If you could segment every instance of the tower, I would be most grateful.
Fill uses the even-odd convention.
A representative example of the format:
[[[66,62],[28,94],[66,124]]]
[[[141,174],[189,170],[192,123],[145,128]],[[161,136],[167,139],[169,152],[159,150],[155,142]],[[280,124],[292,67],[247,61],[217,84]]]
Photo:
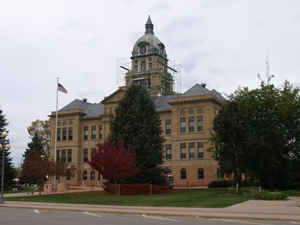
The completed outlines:
[[[165,46],[154,34],[154,26],[152,23],[150,15],[145,25],[145,34],[137,40],[133,48],[131,59],[131,67],[132,69],[127,72],[125,76],[126,82],[127,87],[133,84],[143,85],[149,92],[151,96],[164,95],[168,95],[173,94],[173,79],[172,75],[168,71],[168,60],[166,52]]]

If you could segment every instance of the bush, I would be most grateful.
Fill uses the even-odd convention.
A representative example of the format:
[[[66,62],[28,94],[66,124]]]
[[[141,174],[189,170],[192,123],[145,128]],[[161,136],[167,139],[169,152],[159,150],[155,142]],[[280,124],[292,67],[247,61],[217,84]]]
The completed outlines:
[[[234,182],[231,180],[215,180],[217,181],[213,181],[207,186],[210,188],[225,188],[229,187],[234,186]]]
[[[294,183],[290,183],[288,186],[288,189],[296,190],[300,190],[300,182],[292,182]]]
[[[255,187],[260,186],[260,182],[256,180],[242,180],[241,183],[241,187]]]
[[[255,198],[253,199],[262,200],[286,200],[288,198],[288,194],[287,193],[277,192],[256,192],[253,197]]]

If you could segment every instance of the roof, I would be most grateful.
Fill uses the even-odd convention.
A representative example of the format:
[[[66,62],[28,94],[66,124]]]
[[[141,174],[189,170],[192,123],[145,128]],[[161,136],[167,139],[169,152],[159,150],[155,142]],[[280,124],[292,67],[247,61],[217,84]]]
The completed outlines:
[[[95,104],[87,102],[83,100],[76,99],[61,109],[60,108],[59,112],[73,110],[80,110],[84,113],[86,114],[85,117],[86,118],[93,117],[97,117],[103,114],[104,114],[104,105],[101,103],[95,103]]]
[[[179,94],[166,96],[152,96],[156,109],[159,112],[169,111],[173,108],[172,107],[169,103],[172,99],[180,97],[203,96],[208,95],[212,95],[215,99],[220,101],[224,101],[225,99],[220,93],[213,89],[214,90],[209,90],[204,86],[206,85],[195,84],[195,85],[184,93],[183,94]],[[97,117],[104,114],[104,104],[100,103],[95,103],[95,104],[87,102],[83,100],[76,99],[58,111],[60,112],[72,110],[81,110],[84,114],[85,112],[85,118]]]
[[[211,95],[216,98],[216,99],[220,101],[224,101],[225,99],[221,94],[214,89],[212,90],[207,89],[204,84],[198,84],[198,83],[193,86],[193,87],[189,89],[180,96],[184,97],[201,96],[207,95]]]
[[[152,23],[150,16],[149,16],[147,21],[145,25],[145,34],[137,40],[133,48],[132,55],[133,56],[137,56],[141,55],[140,50],[139,52],[140,45],[148,44],[148,49],[146,54],[158,54],[166,58],[167,58],[167,56],[165,46],[154,34],[153,30],[154,26]]]
[[[168,111],[171,110],[171,106],[168,102],[172,99],[178,97],[178,95],[170,95],[168,96],[153,96],[152,98],[154,102],[156,109],[156,111],[160,112],[164,111]]]

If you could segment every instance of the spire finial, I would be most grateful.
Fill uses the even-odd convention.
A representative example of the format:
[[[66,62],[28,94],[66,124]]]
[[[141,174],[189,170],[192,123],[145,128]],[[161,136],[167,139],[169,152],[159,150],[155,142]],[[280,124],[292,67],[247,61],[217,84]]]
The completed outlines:
[[[145,32],[146,34],[149,33],[153,34],[154,32],[153,31],[153,27],[154,27],[151,20],[150,15],[148,15],[148,17],[147,21],[145,25],[146,31]]]

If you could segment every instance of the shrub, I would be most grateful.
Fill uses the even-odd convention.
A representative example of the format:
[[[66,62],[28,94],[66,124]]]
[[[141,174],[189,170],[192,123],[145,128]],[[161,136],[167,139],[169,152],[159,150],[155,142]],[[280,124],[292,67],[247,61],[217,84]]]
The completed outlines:
[[[234,185],[234,182],[231,180],[214,180],[216,181],[212,181],[208,186],[210,188],[225,188],[230,187]]]
[[[255,198],[253,199],[262,200],[286,200],[288,198],[288,194],[287,193],[277,192],[256,192],[253,197]]]

